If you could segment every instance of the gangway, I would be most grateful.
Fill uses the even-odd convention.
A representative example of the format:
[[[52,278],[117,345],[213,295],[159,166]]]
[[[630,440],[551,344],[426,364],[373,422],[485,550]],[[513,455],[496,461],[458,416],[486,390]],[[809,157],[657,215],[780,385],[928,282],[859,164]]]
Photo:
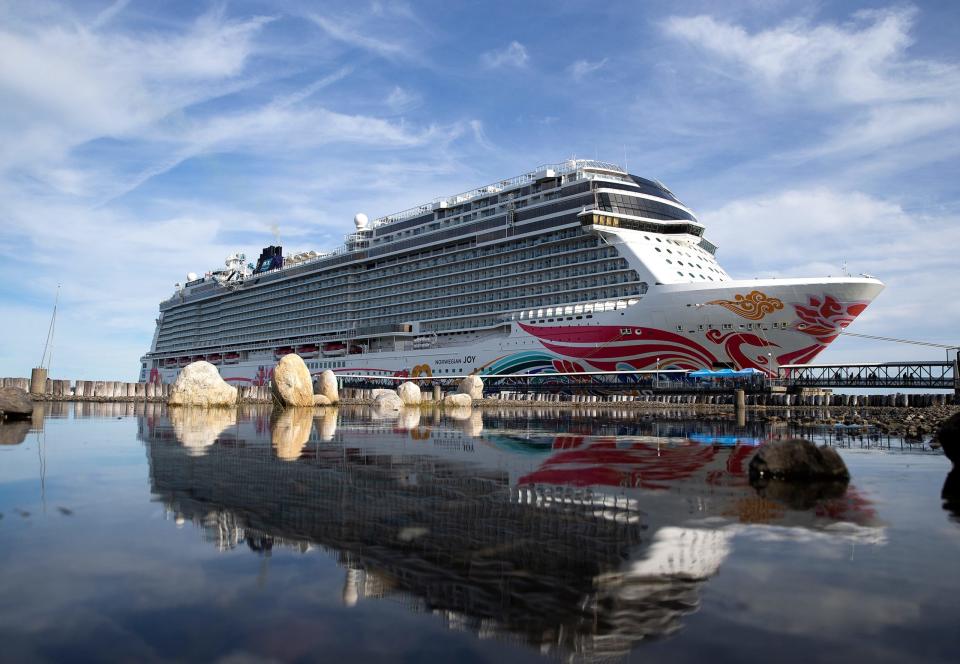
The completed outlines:
[[[789,387],[836,388],[880,388],[907,389],[912,388],[957,390],[957,361],[908,361],[904,362],[826,364],[799,364],[781,365],[778,370],[778,378]]]

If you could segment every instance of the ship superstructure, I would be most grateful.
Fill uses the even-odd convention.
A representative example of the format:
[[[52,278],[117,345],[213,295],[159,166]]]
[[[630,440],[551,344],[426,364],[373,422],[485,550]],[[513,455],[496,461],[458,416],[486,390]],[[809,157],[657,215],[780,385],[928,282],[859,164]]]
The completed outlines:
[[[191,278],[162,303],[151,348],[142,361],[141,380],[171,382],[186,363],[204,358],[218,365],[224,378],[235,383],[266,383],[275,360],[289,352],[299,353],[312,369],[396,375],[443,375],[662,368],[751,367],[772,373],[778,364],[809,361],[837,336],[884,287],[874,277],[850,278],[735,280],[716,262],[716,247],[703,236],[705,228],[692,211],[661,183],[629,174],[617,165],[589,160],[570,160],[375,220],[358,213],[343,246],[329,253],[306,252],[284,257],[280,247],[267,247],[254,267],[238,253],[227,259],[225,269]]]

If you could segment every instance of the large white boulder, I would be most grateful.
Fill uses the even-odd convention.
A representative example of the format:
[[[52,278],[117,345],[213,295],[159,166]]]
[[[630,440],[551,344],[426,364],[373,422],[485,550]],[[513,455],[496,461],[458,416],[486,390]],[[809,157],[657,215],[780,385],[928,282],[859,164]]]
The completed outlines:
[[[466,407],[469,408],[472,404],[472,399],[469,394],[459,393],[445,395],[443,402],[443,407],[448,408]]]
[[[205,361],[198,361],[190,364],[183,368],[170,388],[168,400],[168,405],[177,406],[200,406],[204,407],[219,406],[234,406],[237,402],[237,389],[224,381],[215,366]]]
[[[327,406],[332,404],[329,398],[322,394],[315,394],[313,397],[313,406]]]
[[[393,390],[389,389],[381,388],[371,389],[370,395],[372,400],[376,400],[380,395],[385,394],[397,394]]]
[[[373,402],[374,411],[381,414],[392,412],[399,412],[404,406],[403,402],[395,392],[388,390],[383,393],[377,395]]]
[[[284,356],[275,366],[271,383],[271,389],[274,402],[281,406],[310,407],[314,405],[312,380],[308,369],[302,358],[298,355],[292,353]]]
[[[409,381],[401,384],[397,389],[397,394],[405,405],[410,406],[419,406],[422,400],[421,391],[418,385]]]
[[[469,395],[473,400],[479,400],[483,398],[483,383],[479,376],[475,375],[470,375],[463,378],[460,382],[457,391],[457,393]]]
[[[317,393],[326,397],[332,405],[339,402],[338,385],[337,378],[333,371],[328,369],[322,372],[318,379],[318,386]]]

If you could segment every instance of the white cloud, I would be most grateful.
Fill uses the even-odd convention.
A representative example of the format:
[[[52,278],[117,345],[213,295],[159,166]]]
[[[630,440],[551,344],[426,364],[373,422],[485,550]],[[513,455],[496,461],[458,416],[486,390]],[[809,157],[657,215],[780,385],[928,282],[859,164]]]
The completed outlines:
[[[705,15],[669,18],[661,24],[667,35],[683,40],[712,57],[702,64],[714,72],[713,83],[724,88],[736,80],[752,88],[767,106],[793,113],[805,111],[835,114],[820,120],[828,124],[823,144],[796,152],[795,156],[806,157],[830,154],[850,157],[905,144],[949,130],[960,130],[960,65],[915,57],[911,54],[913,24],[917,12],[912,9],[894,8],[856,13],[848,23],[814,23],[796,19],[775,27],[750,32],[742,26]]]
[[[915,12],[911,10],[894,9],[860,13],[850,23],[811,25],[807,22],[795,20],[776,27],[751,33],[741,26],[718,20],[706,15],[686,18],[672,17],[663,24],[667,34],[681,38],[738,66],[749,81],[779,93],[793,92],[816,93],[810,102],[851,103],[858,104],[916,99],[944,94],[943,83],[949,81],[947,92],[956,94],[959,81],[956,66],[910,58],[907,52],[912,40],[910,33]]]
[[[574,80],[580,81],[587,76],[605,66],[608,60],[606,57],[601,60],[594,63],[584,59],[578,59],[567,69]]]
[[[529,58],[526,48],[520,43],[516,41],[513,41],[503,49],[490,51],[483,54],[481,58],[482,63],[488,68],[512,67],[517,68],[523,68],[527,66]]]

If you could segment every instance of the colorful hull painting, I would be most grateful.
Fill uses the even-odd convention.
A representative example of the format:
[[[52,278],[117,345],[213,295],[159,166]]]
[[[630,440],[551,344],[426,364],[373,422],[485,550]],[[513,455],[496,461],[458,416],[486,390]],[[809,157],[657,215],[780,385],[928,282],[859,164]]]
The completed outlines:
[[[780,365],[810,362],[839,336],[866,307],[879,287],[863,291],[867,297],[845,300],[832,294],[808,295],[794,302],[785,302],[767,292],[755,290],[669,312],[661,317],[680,321],[673,332],[653,323],[654,316],[644,304],[596,314],[589,323],[569,317],[548,321],[514,321],[503,335],[466,339],[463,345],[347,355],[328,362],[321,357],[307,363],[316,375],[328,368],[343,374],[386,376],[450,376],[476,373],[489,375],[570,373],[584,371],[615,371],[713,368],[719,366],[756,369],[773,376]],[[268,385],[275,362],[272,352],[219,367],[224,378],[234,384]],[[180,367],[160,367],[150,372],[150,380],[174,381]],[[709,319],[702,316],[705,305],[711,305]]]

